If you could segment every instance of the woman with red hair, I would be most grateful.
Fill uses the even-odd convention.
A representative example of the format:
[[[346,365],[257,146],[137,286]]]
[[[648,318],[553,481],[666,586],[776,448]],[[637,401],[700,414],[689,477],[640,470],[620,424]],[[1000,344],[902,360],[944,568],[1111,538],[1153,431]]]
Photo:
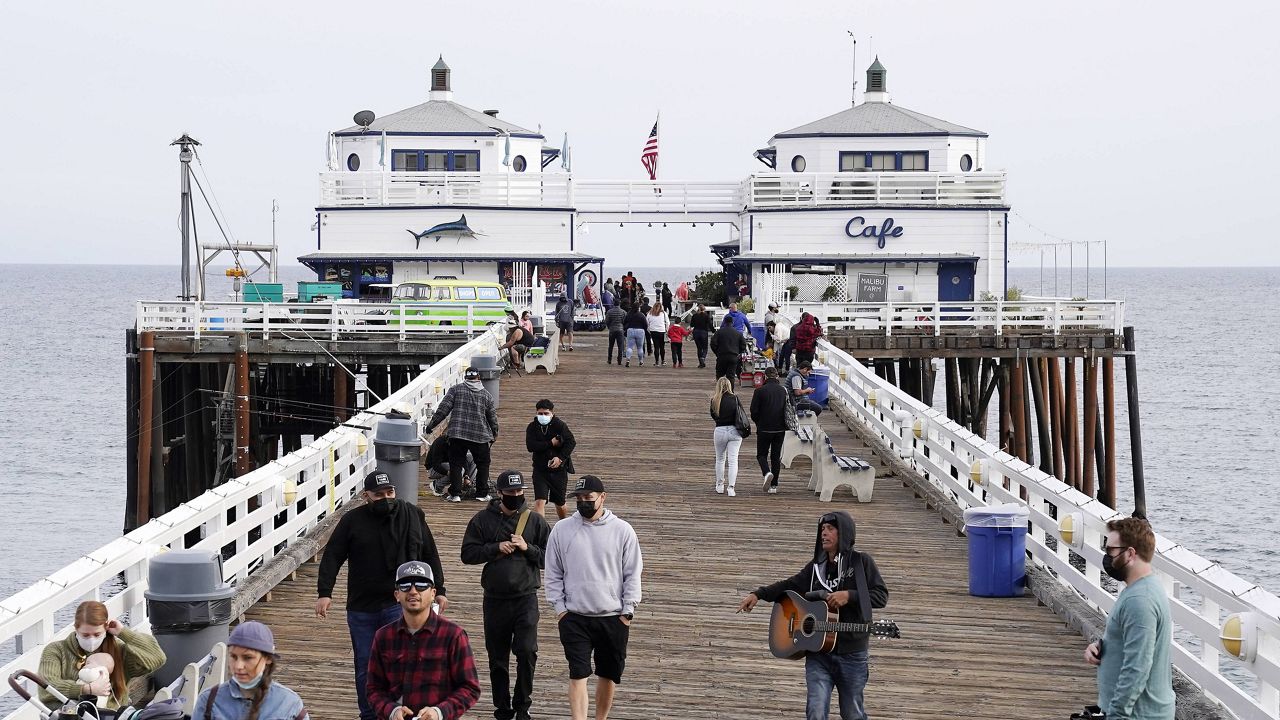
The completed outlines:
[[[50,643],[43,649],[38,673],[55,689],[70,698],[86,695],[107,696],[106,709],[115,710],[129,705],[128,683],[137,678],[148,676],[163,666],[166,660],[165,654],[151,635],[128,629],[116,619],[110,619],[106,606],[101,601],[83,601],[77,608],[74,619],[74,632],[64,640]],[[97,652],[112,656],[114,666],[108,677],[89,683],[81,683],[78,676],[88,657]],[[42,690],[41,699],[47,706],[56,704],[54,698]]]

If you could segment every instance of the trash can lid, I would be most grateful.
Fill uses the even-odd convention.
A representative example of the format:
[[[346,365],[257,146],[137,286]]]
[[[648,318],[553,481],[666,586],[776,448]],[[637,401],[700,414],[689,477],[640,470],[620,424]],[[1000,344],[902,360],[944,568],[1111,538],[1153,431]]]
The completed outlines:
[[[966,526],[981,527],[1011,527],[1025,524],[1029,518],[1029,509],[1025,506],[1018,503],[1009,503],[1000,505],[966,508],[963,513],[963,518]]]
[[[148,565],[148,588],[144,595],[147,600],[168,601],[201,601],[227,598],[234,594],[234,587],[224,582],[221,559],[217,550],[170,550],[150,559]]]
[[[498,357],[496,355],[478,354],[472,356],[470,360],[470,367],[479,370],[491,370],[497,368]]]
[[[417,425],[412,419],[396,417],[385,417],[377,422],[374,439],[375,444],[383,444],[409,446],[416,446],[420,444]]]

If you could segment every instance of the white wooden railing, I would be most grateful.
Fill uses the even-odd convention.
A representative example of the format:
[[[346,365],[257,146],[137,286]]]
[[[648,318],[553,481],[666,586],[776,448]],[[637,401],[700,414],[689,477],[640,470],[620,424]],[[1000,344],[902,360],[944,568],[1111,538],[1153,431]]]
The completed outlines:
[[[337,339],[340,334],[397,334],[401,340],[413,335],[456,332],[473,334],[485,331],[489,324],[501,319],[494,316],[492,309],[469,304],[419,303],[353,303],[347,302],[281,303],[138,301],[136,315],[136,326],[139,331],[187,332],[197,337],[209,332],[244,331],[266,338],[303,333],[313,338]],[[477,310],[490,314],[477,316]]]
[[[0,667],[0,680],[18,669],[36,670],[44,645],[64,637],[72,628],[61,625],[77,604],[87,599],[103,600],[113,617],[125,617],[132,628],[144,630],[150,628],[145,599],[149,558],[168,549],[184,549],[184,537],[196,530],[202,539],[190,547],[210,550],[231,549],[222,566],[227,581],[243,580],[311,531],[322,519],[356,494],[365,475],[375,467],[372,435],[378,416],[396,406],[410,408],[416,421],[427,417],[449,387],[462,381],[462,374],[474,354],[497,354],[502,331],[496,326],[459,348],[385,400],[295,452],[208,491],[72,563],[0,602],[0,649],[16,648],[16,656]],[[36,717],[34,708],[28,705],[8,715],[5,720],[25,720]],[[124,586],[107,598],[107,590],[122,578]],[[7,683],[0,687],[0,698],[14,697]],[[254,530],[260,535],[253,543],[248,540]]]
[[[830,343],[820,341],[818,359],[831,370],[829,393],[845,406],[856,423],[885,442],[890,448],[962,508],[1007,503],[1022,503],[1031,511],[1027,548],[1033,560],[1105,615],[1113,607],[1116,598],[1100,578],[1107,521],[1121,516],[1116,511],[1010,455],[903,392]],[[1171,653],[1174,665],[1240,719],[1280,719],[1280,598],[1159,534],[1153,564],[1157,577],[1169,595],[1172,617],[1184,637],[1195,638],[1190,644],[1175,638]],[[1224,657],[1232,652],[1219,638],[1232,630],[1223,627],[1234,613],[1244,617],[1245,644],[1256,648],[1251,658]],[[1071,515],[1074,532],[1064,534],[1059,521]],[[1084,569],[1079,571],[1071,562],[1073,556],[1083,559]],[[1253,688],[1242,687],[1237,679],[1243,675]],[[1224,674],[1226,660],[1236,672]]]
[[[786,312],[797,316],[801,310],[809,312],[820,319],[825,330],[855,330],[880,332],[887,336],[904,330],[925,331],[940,335],[950,330],[988,330],[998,335],[1008,331],[1036,330],[1056,334],[1078,330],[1109,330],[1118,334],[1123,331],[1124,315],[1124,301],[1084,301],[1064,300],[992,301],[967,301],[852,303],[784,302]]]
[[[455,206],[576,208],[580,213],[667,213],[684,215],[738,213],[749,208],[777,208],[831,206],[983,206],[998,207],[1006,205],[1004,173],[962,173],[900,172],[872,173],[783,173],[759,174],[732,181],[574,179],[571,175],[556,173],[368,172],[321,172],[319,207],[402,206],[441,205]]]
[[[784,208],[788,207],[904,205],[913,206],[1005,206],[1005,173],[961,173],[901,172],[867,173],[842,172],[838,173],[796,173],[758,174],[751,177],[746,202],[752,208]]]

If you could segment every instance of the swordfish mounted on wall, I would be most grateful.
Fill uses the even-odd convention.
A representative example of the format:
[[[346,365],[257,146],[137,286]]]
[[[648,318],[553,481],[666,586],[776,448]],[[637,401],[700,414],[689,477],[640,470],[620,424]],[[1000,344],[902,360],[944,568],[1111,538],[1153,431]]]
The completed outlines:
[[[421,240],[432,236],[437,243],[444,237],[456,238],[460,244],[462,237],[475,237],[484,235],[470,228],[464,214],[456,221],[439,224],[419,233],[406,229],[415,239],[415,249],[419,249]]]

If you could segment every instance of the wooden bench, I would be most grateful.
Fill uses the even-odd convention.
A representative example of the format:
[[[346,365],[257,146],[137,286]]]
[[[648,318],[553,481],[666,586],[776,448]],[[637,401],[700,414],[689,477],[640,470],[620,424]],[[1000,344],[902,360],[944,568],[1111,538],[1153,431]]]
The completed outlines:
[[[874,488],[875,472],[874,467],[857,457],[839,455],[828,438],[824,438],[825,448],[819,453],[814,465],[812,489],[819,494],[821,502],[830,502],[835,489],[841,486],[848,486],[861,503],[871,502]]]
[[[544,368],[548,374],[554,374],[558,366],[559,353],[556,328],[552,323],[547,331],[550,342],[546,348],[529,348],[524,355],[523,369],[526,374],[532,373],[538,367]]]

